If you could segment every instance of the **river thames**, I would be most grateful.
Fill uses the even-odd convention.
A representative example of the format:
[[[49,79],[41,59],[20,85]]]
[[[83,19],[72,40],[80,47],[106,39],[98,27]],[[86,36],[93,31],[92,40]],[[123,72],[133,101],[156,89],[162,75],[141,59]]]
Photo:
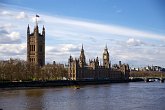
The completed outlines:
[[[32,89],[10,90],[0,90],[0,109],[7,110],[165,110],[165,83],[154,82],[148,83],[140,82],[137,82],[133,83],[117,83],[101,85],[97,85],[81,86],[80,89],[75,89],[75,87],[52,88],[36,89]]]

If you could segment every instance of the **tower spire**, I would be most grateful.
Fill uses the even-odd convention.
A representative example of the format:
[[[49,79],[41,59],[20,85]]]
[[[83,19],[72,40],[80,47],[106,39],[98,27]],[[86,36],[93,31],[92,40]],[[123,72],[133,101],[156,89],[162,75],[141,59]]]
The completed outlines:
[[[29,23],[28,25],[28,30],[29,28]]]
[[[104,52],[107,52],[108,51],[107,44],[105,46]]]
[[[83,43],[82,45],[82,51],[83,49]]]
[[[30,28],[28,23],[27,32],[29,35],[30,33]]]
[[[43,26],[43,30],[45,30],[44,24]]]
[[[45,36],[45,28],[43,24],[42,35]]]
[[[105,49],[109,49],[107,47],[107,42],[105,48]]]

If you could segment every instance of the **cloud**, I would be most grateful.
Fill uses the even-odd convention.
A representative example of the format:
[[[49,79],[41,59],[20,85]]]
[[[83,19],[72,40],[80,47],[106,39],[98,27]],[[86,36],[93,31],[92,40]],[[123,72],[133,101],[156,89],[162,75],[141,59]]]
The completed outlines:
[[[46,46],[46,61],[48,62],[57,61],[55,62],[66,63],[68,61],[69,55],[73,55],[74,57],[78,57],[80,52],[80,47],[82,46],[78,46],[73,44],[61,44],[57,45],[51,46]]]
[[[139,46],[147,44],[137,39],[131,38],[129,38],[126,42],[128,46]]]
[[[70,44],[58,44],[60,45],[52,46],[47,46],[46,48],[46,52],[49,52],[47,53],[52,52],[50,53],[54,52],[52,53],[56,52],[69,53],[75,52],[79,52],[80,51],[80,47],[76,45]]]
[[[13,16],[13,14],[12,14],[8,11],[5,10],[1,12],[1,15],[9,16]]]
[[[67,44],[66,46],[66,44],[62,46],[61,50],[65,52],[76,52],[80,50],[81,49],[77,46],[72,44]]]
[[[6,28],[6,31],[5,28],[0,28],[0,37],[1,35],[0,40],[0,44],[11,44],[18,43],[16,44],[21,43],[20,34],[19,32],[14,32],[16,31],[10,32],[8,32]]]
[[[9,34],[8,33],[6,30],[2,29],[0,29],[0,33],[1,35],[5,34]]]
[[[122,62],[130,64],[130,66],[136,67],[140,66],[153,65],[158,65],[163,66],[164,64],[164,62],[162,61],[164,58],[165,52],[163,51],[165,48],[141,48],[143,47],[137,48],[131,48],[121,47],[123,48],[118,47],[114,47],[110,49],[110,60],[114,62],[112,63],[118,63],[119,60],[123,61]]]
[[[12,32],[8,35],[11,40],[16,41],[14,40],[19,40],[20,38],[20,33],[18,32]]]
[[[101,24],[92,22],[85,21],[72,19],[63,17],[51,16],[43,14],[42,15],[41,13],[39,18],[37,18],[39,23],[43,23],[49,27],[53,28],[48,30],[52,30],[57,32],[62,30],[65,34],[70,33],[72,33],[77,34],[75,33],[81,34],[94,36],[99,34],[104,35],[104,36],[109,34],[117,36],[126,37],[132,37],[143,38],[156,39],[165,40],[165,36],[163,35],[147,32],[130,28],[126,27],[125,27],[114,25],[108,24],[110,25],[105,24]],[[16,12],[12,14],[14,15],[17,14],[16,18],[25,18],[28,16],[27,12]],[[36,21],[36,17],[31,17],[31,13],[29,13],[30,17],[29,16],[29,20],[31,19],[32,22],[34,22]],[[53,29],[56,29],[57,25],[58,26],[57,31]],[[52,32],[48,34],[55,34]],[[7,10],[6,14],[8,12]]]
[[[0,44],[0,55],[1,57],[5,55],[5,56],[9,56],[12,57],[10,56],[14,57],[16,55],[25,55],[26,53],[26,44]]]
[[[24,12],[23,11],[19,12],[9,11],[5,10],[1,12],[0,15],[6,17],[12,17],[16,19],[27,19],[28,18],[28,14],[27,14]]]
[[[0,26],[0,30],[9,30],[7,31],[12,30],[10,29],[17,27],[15,26],[10,23],[5,23],[5,24]]]
[[[17,19],[21,19],[28,18],[28,15],[24,12],[20,12],[16,17]]]
[[[54,27],[56,29],[57,25],[58,26],[57,30],[54,31],[56,31],[61,30],[59,31],[64,30],[62,31],[66,33],[70,32],[69,33],[73,32],[74,34],[79,33],[77,34],[82,34],[86,35],[95,36],[98,38],[98,35],[104,36],[107,35],[123,37],[130,38],[128,37],[142,38],[151,39],[155,39],[164,40],[165,42],[165,35],[157,34],[158,33],[153,33],[141,30],[139,30],[131,28],[120,26],[114,25],[108,24],[110,25],[105,24],[101,24],[92,22],[78,20],[70,19],[64,17],[60,17],[52,16],[42,15],[41,18],[42,16],[45,20],[45,23],[51,27],[52,29]],[[51,26],[52,24],[52,27]],[[66,31],[67,29],[67,32]]]

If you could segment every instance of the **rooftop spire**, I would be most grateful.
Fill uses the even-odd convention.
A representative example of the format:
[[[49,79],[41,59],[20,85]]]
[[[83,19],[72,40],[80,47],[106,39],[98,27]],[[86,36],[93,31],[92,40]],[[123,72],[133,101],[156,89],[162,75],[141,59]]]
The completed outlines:
[[[28,23],[27,32],[29,35],[30,33],[30,28]]]
[[[44,24],[43,26],[43,30],[45,30]]]
[[[107,43],[104,50],[104,54],[108,53]]]
[[[29,23],[28,25],[28,30],[29,28]]]
[[[109,49],[107,47],[107,45],[106,43],[105,49]]]
[[[83,43],[82,45],[82,51],[83,49]]]
[[[107,45],[106,43],[104,51],[108,51]]]

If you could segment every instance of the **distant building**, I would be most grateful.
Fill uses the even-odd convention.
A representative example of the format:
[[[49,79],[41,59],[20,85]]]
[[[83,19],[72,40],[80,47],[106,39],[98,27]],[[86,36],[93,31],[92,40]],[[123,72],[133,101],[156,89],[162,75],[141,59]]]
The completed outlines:
[[[27,62],[34,64],[38,66],[41,66],[45,65],[45,29],[43,25],[42,33],[39,33],[39,30],[37,22],[36,21],[36,25],[33,32],[31,34],[30,32],[30,28],[28,24],[27,31]]]
[[[4,65],[8,64],[17,65],[19,63],[26,64],[26,61],[18,59],[14,59],[10,58],[9,60],[2,60],[0,61],[0,65]]]
[[[149,66],[138,68],[132,68],[131,71],[142,71],[155,72],[165,72],[165,68],[158,66],[152,66],[154,65],[151,66],[147,65]]]
[[[89,59],[89,64],[86,63],[86,60],[84,50],[82,45],[81,53],[80,51],[80,56],[77,60],[76,57],[74,60],[72,56],[69,57],[68,64],[68,78],[71,80],[99,80],[103,79],[118,80],[128,80],[129,78],[129,71],[130,73],[129,65],[123,64],[122,65],[120,60],[119,62],[119,65],[116,65],[112,67],[111,66],[109,54],[107,46],[105,48],[103,54],[103,65],[100,65],[99,63],[98,56],[96,59],[90,60]]]

